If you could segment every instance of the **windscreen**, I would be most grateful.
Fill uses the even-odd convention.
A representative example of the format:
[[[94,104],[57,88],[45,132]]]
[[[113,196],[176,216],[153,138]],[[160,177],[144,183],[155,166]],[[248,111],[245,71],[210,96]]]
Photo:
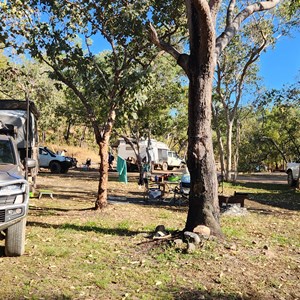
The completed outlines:
[[[14,152],[13,151],[12,145],[9,140],[0,140],[0,163],[3,164],[15,164]]]

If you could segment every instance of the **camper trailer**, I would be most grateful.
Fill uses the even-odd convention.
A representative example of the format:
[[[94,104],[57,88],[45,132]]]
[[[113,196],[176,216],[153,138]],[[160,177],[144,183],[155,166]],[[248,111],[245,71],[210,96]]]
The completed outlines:
[[[40,115],[33,102],[29,101],[30,102],[19,100],[0,100],[0,119],[3,124],[10,126],[14,126],[15,132],[15,140],[20,156],[22,162],[27,158],[31,158],[38,161],[38,144],[37,121]]]
[[[150,158],[150,160],[155,169],[159,168],[164,171],[168,170],[172,170],[174,168],[182,168],[185,164],[184,160],[179,157],[176,152],[170,150],[168,146],[164,143],[151,138],[150,144],[148,140],[141,140],[139,143],[139,148],[141,159],[148,161],[148,155]],[[125,139],[120,139],[118,147],[118,156],[128,161],[132,164],[136,161],[136,156],[134,151],[129,143],[126,143]],[[137,148],[137,144],[132,140],[133,145]]]

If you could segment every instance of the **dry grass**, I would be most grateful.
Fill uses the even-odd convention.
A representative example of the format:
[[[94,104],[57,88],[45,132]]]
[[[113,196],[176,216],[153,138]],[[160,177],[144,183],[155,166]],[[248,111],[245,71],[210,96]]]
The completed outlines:
[[[115,172],[110,174],[109,187],[109,195],[127,197],[133,203],[112,202],[105,211],[97,212],[92,210],[97,189],[97,172],[72,171],[62,176],[47,173],[39,174],[39,187],[53,190],[55,198],[53,201],[45,196],[41,200],[31,199],[27,230],[26,254],[19,258],[9,258],[0,256],[1,279],[0,299],[155,299],[191,300],[196,299],[255,299],[259,300],[280,299],[300,299],[299,273],[300,261],[299,228],[299,211],[300,195],[284,186],[252,185],[225,185],[226,192],[231,193],[236,189],[249,192],[251,200],[246,200],[246,206],[250,213],[243,217],[222,217],[221,222],[226,239],[224,243],[212,240],[207,242],[194,253],[188,254],[167,243],[153,241],[149,237],[157,225],[164,224],[169,231],[175,231],[184,227],[187,211],[186,207],[147,205],[143,204],[143,192],[137,188],[136,178],[132,178],[127,185],[118,182]]]

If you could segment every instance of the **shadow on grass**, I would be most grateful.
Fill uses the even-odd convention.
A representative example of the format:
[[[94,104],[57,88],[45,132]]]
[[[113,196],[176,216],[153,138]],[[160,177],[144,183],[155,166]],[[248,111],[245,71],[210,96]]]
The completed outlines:
[[[67,212],[70,211],[93,211],[94,209],[94,207],[88,208],[73,209],[69,209],[53,207],[42,207],[30,206],[29,209],[30,211],[34,211],[42,213],[42,212],[47,211]]]
[[[237,182],[230,185],[234,188],[235,186],[237,192],[242,191],[249,189],[253,189],[258,192],[248,192],[248,199],[264,205],[295,211],[300,210],[300,192],[285,185],[279,184],[257,183],[250,182],[246,183]],[[265,192],[269,190],[271,192]]]
[[[60,300],[70,300],[74,299],[73,297],[62,294],[61,295],[55,294],[49,294],[43,295],[43,294],[36,297],[22,297],[18,296],[11,294],[13,295],[6,295],[5,300],[9,300],[24,299],[43,299]]]
[[[67,230],[81,231],[84,232],[93,232],[103,234],[122,236],[131,236],[136,235],[142,233],[147,233],[149,232],[143,231],[132,231],[125,228],[104,228],[96,226],[90,225],[79,225],[66,223],[61,225],[52,224],[40,222],[27,221],[27,226],[35,227],[48,228]]]
[[[266,298],[263,298],[259,295],[254,295],[257,293],[251,293],[251,296],[241,296],[240,294],[236,293],[228,293],[216,291],[211,292],[196,290],[184,288],[179,290],[177,294],[175,294],[173,299],[176,300],[197,300],[201,299],[214,300],[251,300],[262,300]],[[174,289],[178,290],[178,287]]]
[[[234,183],[230,183],[232,187],[240,187],[250,189],[263,190],[276,191],[280,190],[285,191],[291,190],[291,188],[289,186],[282,184],[269,183],[253,182],[238,182],[238,181]]]

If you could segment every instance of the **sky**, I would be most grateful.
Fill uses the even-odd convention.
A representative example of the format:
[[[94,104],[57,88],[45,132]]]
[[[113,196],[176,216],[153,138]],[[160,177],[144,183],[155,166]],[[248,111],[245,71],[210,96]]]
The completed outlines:
[[[297,82],[297,78],[300,82],[300,31],[298,28],[298,32],[294,32],[292,37],[283,37],[278,40],[276,44],[274,49],[268,47],[266,52],[262,54],[259,62],[260,68],[259,74],[263,79],[263,84],[268,90],[273,89],[279,89]],[[103,50],[110,48],[106,41],[102,37],[98,37],[99,43],[91,47],[95,48]]]
[[[268,49],[267,52],[262,54],[260,61],[260,74],[264,79],[264,85],[269,89],[281,89],[284,85],[288,85],[296,83],[297,78],[300,82],[300,32],[294,34],[294,38],[284,37],[278,41],[274,49]]]

